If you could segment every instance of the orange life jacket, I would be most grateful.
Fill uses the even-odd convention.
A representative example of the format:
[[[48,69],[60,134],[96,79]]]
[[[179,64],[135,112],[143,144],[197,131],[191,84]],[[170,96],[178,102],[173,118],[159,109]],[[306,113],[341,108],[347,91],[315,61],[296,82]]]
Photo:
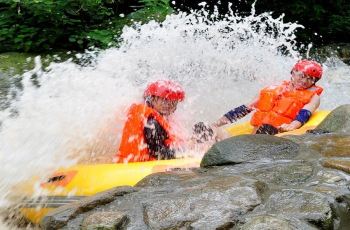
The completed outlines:
[[[119,150],[116,155],[117,163],[130,162],[136,162],[158,160],[149,154],[148,146],[145,142],[144,133],[144,128],[148,118],[151,116],[159,123],[166,132],[168,137],[165,144],[169,146],[171,145],[174,139],[174,136],[170,134],[170,128],[168,123],[163,116],[160,115],[157,111],[150,107],[144,104],[133,104],[129,109],[126,122],[123,129],[123,132]]]
[[[315,94],[320,95],[324,89],[318,86],[314,86],[310,88],[303,90],[289,90],[288,88],[289,82],[283,82],[283,84],[278,86],[272,86],[264,88],[260,93],[259,99],[256,105],[257,111],[254,113],[250,122],[254,126],[259,126],[263,124],[269,124],[275,127],[277,127],[285,123],[287,124],[291,123],[295,119],[299,112],[305,105],[309,103],[311,99]]]

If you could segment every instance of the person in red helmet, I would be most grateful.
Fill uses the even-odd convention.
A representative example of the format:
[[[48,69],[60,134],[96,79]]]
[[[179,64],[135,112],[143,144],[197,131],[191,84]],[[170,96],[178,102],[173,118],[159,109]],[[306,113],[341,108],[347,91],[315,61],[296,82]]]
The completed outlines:
[[[167,117],[176,111],[178,102],[184,101],[185,93],[181,86],[177,83],[169,80],[159,80],[148,85],[144,92],[144,103],[131,105],[129,109],[126,122],[124,126],[121,142],[117,153],[115,159],[117,163],[134,162],[138,162],[165,159],[171,159],[175,158],[174,143],[177,141],[175,135],[171,133],[171,128],[168,122]]]
[[[232,123],[245,116],[253,111],[255,111],[249,123],[254,126],[254,133],[259,134],[269,134],[274,135],[280,132],[292,131],[299,128],[308,121],[312,114],[320,106],[320,96],[323,90],[320,86],[315,85],[317,81],[321,79],[323,71],[321,66],[318,62],[304,59],[297,62],[291,70],[291,77],[290,81],[285,81],[279,85],[267,87],[261,90],[259,96],[250,103],[231,110],[210,126],[213,129],[217,129],[216,128],[226,124]]]

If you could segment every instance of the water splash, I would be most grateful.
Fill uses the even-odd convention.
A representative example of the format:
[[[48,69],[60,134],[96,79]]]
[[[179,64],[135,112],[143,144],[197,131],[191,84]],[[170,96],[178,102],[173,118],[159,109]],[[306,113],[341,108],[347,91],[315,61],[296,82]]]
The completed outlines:
[[[63,63],[53,63],[43,72],[39,56],[36,60],[36,68],[23,75],[23,87],[17,99],[12,101],[9,108],[0,112],[2,124],[0,135],[0,172],[2,176],[0,182],[0,204],[4,205],[12,186],[34,175],[46,175],[48,171],[63,165],[75,164],[78,155],[90,161],[102,158],[108,161],[117,147],[126,109],[130,103],[141,100],[143,91],[147,83],[164,76],[181,83],[186,91],[186,101],[180,104],[175,116],[184,127],[191,127],[194,121],[212,121],[228,110],[252,99],[261,87],[288,79],[291,67],[299,57],[296,45],[294,32],[300,25],[293,23],[285,23],[282,16],[274,19],[269,12],[255,16],[255,12],[244,18],[232,12],[221,18],[217,13],[211,14],[202,10],[190,14],[180,13],[168,16],[162,24],[154,21],[144,25],[137,24],[124,28],[119,48],[111,48],[92,56],[92,64],[82,67],[69,60]],[[331,109],[340,104],[344,104],[349,96],[349,67],[334,59],[328,59],[324,80],[319,83],[326,86],[322,108]]]

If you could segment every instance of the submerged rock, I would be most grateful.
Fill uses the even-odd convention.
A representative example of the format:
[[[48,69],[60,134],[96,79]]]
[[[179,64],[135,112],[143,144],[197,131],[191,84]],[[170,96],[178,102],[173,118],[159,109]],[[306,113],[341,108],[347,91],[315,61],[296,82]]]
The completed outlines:
[[[326,167],[331,168],[338,169],[350,174],[350,160],[341,160],[333,159],[335,160],[330,159],[329,160],[325,160],[323,163],[323,166]]]
[[[315,179],[320,183],[318,184],[328,184],[340,186],[337,188],[341,188],[341,186],[346,185],[348,184],[346,175],[340,171],[336,170],[328,169],[320,167],[320,169],[318,169]]]
[[[215,166],[231,164],[236,164],[248,161],[269,159],[273,160],[290,159],[294,159],[298,155],[299,151],[299,145],[289,140],[282,138],[274,136],[268,135],[241,135],[224,140],[213,145],[204,156],[201,162],[201,167]]]
[[[350,135],[346,134],[326,134],[328,135],[317,136],[319,137],[314,137],[311,142],[308,143],[309,147],[323,155],[325,157],[350,157]]]

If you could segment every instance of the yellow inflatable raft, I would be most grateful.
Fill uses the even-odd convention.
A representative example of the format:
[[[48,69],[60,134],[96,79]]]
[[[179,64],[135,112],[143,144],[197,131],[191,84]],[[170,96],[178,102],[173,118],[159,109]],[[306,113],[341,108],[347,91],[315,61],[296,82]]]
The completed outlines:
[[[44,196],[33,198],[34,190],[33,182],[29,183],[32,186],[23,186],[27,197],[32,197],[23,201],[23,205],[20,211],[25,218],[34,223],[39,223],[42,218],[50,211],[58,207],[78,200],[112,188],[118,186],[128,185],[132,186],[148,175],[157,172],[162,172],[176,168],[188,168],[199,167],[200,159],[192,158],[194,159],[182,159],[166,160],[145,162],[122,164],[77,165],[72,167],[60,169],[51,175],[47,180],[39,184],[44,191],[46,195]],[[303,127],[297,130],[280,134],[277,136],[290,135],[299,135],[304,133],[308,130],[315,128],[328,114],[328,111],[317,111]],[[235,124],[225,129],[229,134],[233,136],[252,133],[253,127],[247,122],[239,124]]]
[[[307,130],[311,130],[315,128],[318,124],[320,124],[323,119],[331,112],[328,111],[316,111],[305,125],[298,129],[293,131],[278,134],[275,136],[294,135],[300,135],[306,133]],[[236,124],[229,127],[225,130],[232,136],[235,136],[245,134],[249,134],[253,132],[253,126],[251,126],[249,122],[243,122],[245,123]]]
[[[36,224],[50,211],[58,207],[81,199],[112,188],[114,187],[127,185],[132,186],[148,175],[158,172],[163,172],[181,168],[184,169],[199,167],[201,158],[193,158],[187,159],[182,159],[166,160],[143,162],[139,162],[124,164],[107,164],[85,165],[78,165],[67,168],[63,168],[58,170],[54,173],[45,181],[39,184],[42,189],[42,193],[47,195],[39,197],[32,197],[34,190],[34,181],[28,183],[28,185],[22,186],[21,190],[25,189],[25,196],[32,198],[25,199],[22,203],[21,214],[28,220]]]

